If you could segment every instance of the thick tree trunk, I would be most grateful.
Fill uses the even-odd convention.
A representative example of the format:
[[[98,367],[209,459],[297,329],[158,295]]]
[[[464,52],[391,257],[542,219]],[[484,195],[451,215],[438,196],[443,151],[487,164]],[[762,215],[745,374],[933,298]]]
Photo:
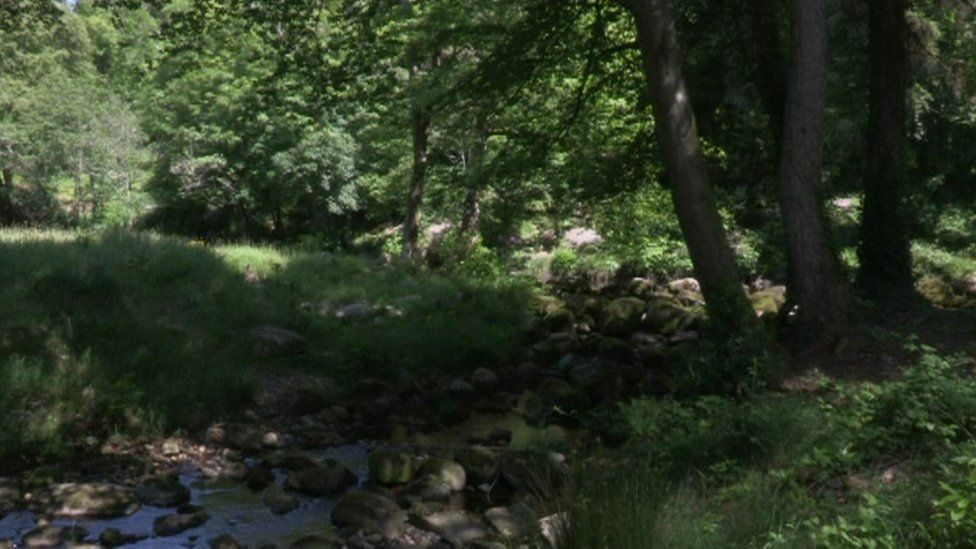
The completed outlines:
[[[711,186],[706,174],[693,112],[682,72],[680,54],[670,0],[620,0],[633,14],[636,20],[638,40],[653,107],[657,137],[660,143],[670,189],[683,235],[712,317],[732,325],[739,325],[753,314],[742,288],[733,254],[720,218]]]
[[[797,306],[798,324],[804,327],[805,337],[817,337],[846,323],[845,292],[837,260],[827,240],[821,209],[820,197],[827,90],[827,23],[826,0],[793,0],[793,63],[784,114],[780,163],[779,203],[788,242],[790,266],[789,298]]]
[[[428,161],[429,118],[422,105],[416,103],[411,110],[411,121],[413,149],[413,163],[408,200],[407,213],[403,228],[403,257],[412,260],[418,260],[420,255],[419,242],[420,227]]]
[[[903,189],[905,154],[906,93],[908,84],[908,32],[906,16],[907,0],[869,0],[869,61],[870,65],[869,110],[864,200],[859,252],[860,265],[859,284],[868,290],[910,292],[912,287],[910,248],[901,202]]]
[[[474,140],[469,157],[467,169],[467,190],[460,230],[473,238],[478,234],[480,217],[480,194],[483,181],[483,170],[488,136],[487,117],[483,114],[479,114],[476,121],[474,131]]]

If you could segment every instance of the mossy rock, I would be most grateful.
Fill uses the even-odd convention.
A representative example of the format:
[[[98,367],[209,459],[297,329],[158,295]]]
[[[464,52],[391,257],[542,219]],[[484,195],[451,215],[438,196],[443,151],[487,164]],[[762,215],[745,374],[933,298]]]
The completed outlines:
[[[559,332],[572,331],[576,323],[576,318],[573,312],[566,308],[558,308],[549,312],[546,316],[546,323],[549,330],[553,332]]]
[[[413,457],[404,452],[389,448],[379,448],[371,453],[368,459],[369,477],[374,483],[383,486],[406,484],[413,480],[416,472],[415,465]]]
[[[687,307],[673,300],[664,298],[657,298],[649,302],[642,319],[642,327],[654,333],[673,334],[686,330],[696,323],[702,316],[702,311]]]
[[[638,298],[632,297],[623,297],[610,302],[605,309],[601,330],[606,335],[612,336],[629,335],[640,327],[643,314],[646,307],[646,302]]]
[[[777,314],[786,301],[785,287],[774,287],[769,289],[756,292],[749,295],[749,299],[755,312],[760,316],[773,316]]]
[[[537,314],[544,317],[557,310],[566,308],[566,304],[560,299],[552,296],[544,295],[537,295],[534,300],[534,309]]]

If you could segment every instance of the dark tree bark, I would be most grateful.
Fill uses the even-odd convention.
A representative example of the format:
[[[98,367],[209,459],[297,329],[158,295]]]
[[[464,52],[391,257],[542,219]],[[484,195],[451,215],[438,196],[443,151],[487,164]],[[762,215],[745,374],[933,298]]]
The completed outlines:
[[[4,166],[0,172],[0,176],[2,176],[2,181],[0,181],[0,226],[10,224],[13,220],[13,207],[10,194],[12,190],[13,182],[13,170],[8,166]]]
[[[859,251],[860,267],[858,283],[868,291],[912,292],[910,247],[902,204],[905,155],[906,92],[908,85],[908,30],[906,16],[907,0],[869,0],[869,112],[864,199]]]
[[[403,228],[403,257],[412,260],[418,260],[420,255],[419,242],[419,237],[422,208],[428,164],[428,147],[430,120],[428,114],[422,105],[416,103],[411,110],[411,118],[413,161],[406,217]]]
[[[486,151],[488,133],[487,118],[483,113],[479,113],[474,127],[474,139],[468,161],[467,170],[467,191],[460,229],[464,233],[472,237],[478,235],[480,216],[480,195],[483,182],[483,170]]]
[[[754,316],[742,288],[733,254],[717,208],[713,191],[705,170],[694,116],[682,72],[680,51],[670,0],[620,0],[632,13],[636,21],[638,42],[652,102],[657,136],[663,153],[668,182],[681,228],[698,278],[712,318],[731,325],[741,325],[744,320]]]
[[[783,120],[780,166],[779,203],[787,238],[790,264],[789,301],[797,307],[797,324],[803,327],[804,338],[815,338],[846,323],[846,297],[837,259],[828,242],[822,215],[820,197],[828,72],[826,0],[793,0],[792,17],[792,37],[793,60]]]

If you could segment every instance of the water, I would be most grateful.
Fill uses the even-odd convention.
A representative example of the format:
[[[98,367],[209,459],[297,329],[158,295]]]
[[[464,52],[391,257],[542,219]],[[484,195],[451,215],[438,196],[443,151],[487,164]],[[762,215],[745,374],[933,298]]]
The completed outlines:
[[[262,494],[252,492],[240,483],[206,483],[197,470],[188,468],[180,475],[180,481],[191,489],[191,503],[203,507],[211,518],[201,527],[188,530],[179,535],[162,538],[152,537],[126,547],[148,548],[161,547],[209,547],[209,540],[228,533],[240,542],[253,546],[276,543],[287,544],[307,535],[323,535],[329,538],[332,531],[329,515],[335,502],[324,498],[300,498],[300,507],[285,515],[274,515],[262,502]],[[174,509],[144,506],[130,516],[106,520],[86,520],[58,519],[52,523],[61,526],[78,525],[88,530],[88,540],[96,540],[105,529],[116,528],[127,534],[153,536],[153,522],[156,518],[174,513]],[[362,482],[367,476],[367,459],[369,447],[364,444],[353,444],[315,453],[315,457],[334,460],[353,471]],[[0,520],[0,540],[7,539],[18,541],[36,526],[35,513],[24,511],[12,513]],[[276,472],[278,483],[282,483],[285,476],[283,472]]]

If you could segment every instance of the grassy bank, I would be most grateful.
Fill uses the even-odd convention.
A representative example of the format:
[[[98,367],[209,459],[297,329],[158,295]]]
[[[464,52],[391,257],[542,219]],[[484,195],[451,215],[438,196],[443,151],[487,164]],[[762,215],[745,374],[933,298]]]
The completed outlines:
[[[261,372],[306,369],[335,375],[340,381],[369,376],[392,378],[426,372],[460,371],[505,360],[515,354],[525,317],[527,291],[513,283],[459,280],[390,266],[378,260],[245,245],[208,247],[182,239],[118,232],[98,234],[13,230],[0,232],[0,386],[0,460],[24,460],[68,453],[85,437],[199,426],[239,411],[256,394]],[[255,355],[250,331],[265,324],[295,331],[308,339],[307,351],[299,356],[268,359]],[[371,312],[365,318],[338,318],[337,311],[351,304]]]
[[[813,392],[765,393],[740,402],[711,396],[689,401],[637,401],[623,407],[619,419],[631,438],[623,450],[592,458],[577,470],[576,492],[571,505],[571,547],[962,547],[976,539],[976,436],[976,384],[972,359],[939,357],[924,348],[918,362],[895,381],[855,384],[825,382]]]

